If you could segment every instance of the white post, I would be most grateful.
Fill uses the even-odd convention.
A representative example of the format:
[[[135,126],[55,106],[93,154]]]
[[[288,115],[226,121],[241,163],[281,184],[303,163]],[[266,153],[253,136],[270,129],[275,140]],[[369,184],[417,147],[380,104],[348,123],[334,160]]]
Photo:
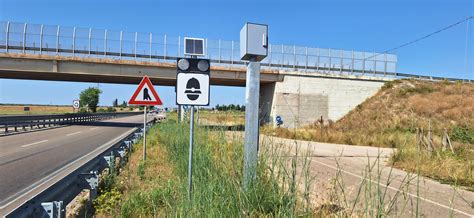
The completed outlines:
[[[73,30],[73,40],[72,51],[74,57],[75,51],[75,43],[76,31],[76,27],[74,27]]]
[[[255,178],[258,155],[259,127],[258,110],[259,104],[260,82],[260,62],[256,62],[255,60],[251,60],[247,66],[246,81],[246,95],[245,99],[246,103],[245,116],[245,135],[244,158],[244,189],[247,189],[251,183]]]
[[[146,160],[146,129],[147,113],[147,106],[145,106],[144,109],[144,119],[143,126],[144,124],[143,131],[143,160]]]
[[[192,184],[192,170],[193,152],[193,144],[194,126],[194,106],[191,106],[190,128],[189,149],[188,170],[188,199],[191,200]]]

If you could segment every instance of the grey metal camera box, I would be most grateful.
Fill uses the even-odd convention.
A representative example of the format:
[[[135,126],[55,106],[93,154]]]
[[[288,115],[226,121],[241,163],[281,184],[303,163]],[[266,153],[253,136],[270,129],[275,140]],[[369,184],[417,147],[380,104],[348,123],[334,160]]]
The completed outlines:
[[[267,56],[268,52],[268,25],[251,23],[246,23],[240,32],[240,54],[241,60],[248,60],[261,61]]]

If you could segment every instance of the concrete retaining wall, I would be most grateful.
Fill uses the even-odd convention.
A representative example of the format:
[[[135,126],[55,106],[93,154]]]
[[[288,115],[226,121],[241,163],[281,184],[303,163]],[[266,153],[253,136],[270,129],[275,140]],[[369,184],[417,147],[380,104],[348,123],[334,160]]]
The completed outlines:
[[[263,84],[261,87],[260,109],[261,107],[261,122],[269,123],[274,123],[275,117],[280,116],[283,118],[284,126],[290,128],[301,127],[313,123],[322,117],[325,121],[329,119],[335,121],[341,118],[358,105],[376,93],[388,79],[380,79],[340,77],[326,77],[310,75],[292,74],[284,76],[284,81],[271,84]]]

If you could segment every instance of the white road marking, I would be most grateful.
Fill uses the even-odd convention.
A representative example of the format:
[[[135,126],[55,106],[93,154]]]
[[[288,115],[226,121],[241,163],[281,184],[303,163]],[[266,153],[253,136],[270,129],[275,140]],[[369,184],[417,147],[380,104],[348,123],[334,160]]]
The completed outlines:
[[[81,131],[76,132],[72,133],[66,135],[66,136],[70,136],[75,135],[81,133]]]
[[[405,192],[396,188],[377,182],[367,178],[365,178],[368,181],[379,184],[380,185],[393,190],[396,191],[408,194],[412,197],[417,198],[426,202],[442,207],[449,210],[452,210],[458,213],[465,215],[469,217],[474,217],[474,214],[470,214],[451,207],[433,201],[410,193]],[[331,168],[335,170],[340,170],[340,171],[352,176],[356,177],[362,180],[365,179],[361,176],[344,170],[343,169],[339,169],[336,167],[311,159],[311,161],[325,166]]]
[[[100,127],[92,127],[94,128],[90,128],[90,130],[94,130]]]
[[[50,140],[41,140],[43,141],[39,141],[32,143],[20,146],[23,148],[24,148],[34,145],[49,141]]]

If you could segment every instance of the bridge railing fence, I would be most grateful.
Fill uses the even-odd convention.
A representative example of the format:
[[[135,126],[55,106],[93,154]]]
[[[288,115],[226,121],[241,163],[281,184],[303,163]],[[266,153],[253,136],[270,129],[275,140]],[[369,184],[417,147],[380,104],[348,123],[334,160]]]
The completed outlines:
[[[9,22],[0,21],[0,52],[11,52],[43,54],[99,58],[108,58],[130,60],[172,62],[178,57],[184,57],[184,37],[175,37],[162,34],[131,32],[101,29]],[[268,56],[262,62],[262,67],[271,69],[315,72],[333,74],[391,76],[396,78],[397,56],[393,54],[382,54],[373,52],[351,51],[336,49],[332,49],[270,44]],[[205,39],[205,58],[210,58],[215,65],[229,66],[244,65],[245,62],[240,61],[239,53],[240,45],[238,41]]]

